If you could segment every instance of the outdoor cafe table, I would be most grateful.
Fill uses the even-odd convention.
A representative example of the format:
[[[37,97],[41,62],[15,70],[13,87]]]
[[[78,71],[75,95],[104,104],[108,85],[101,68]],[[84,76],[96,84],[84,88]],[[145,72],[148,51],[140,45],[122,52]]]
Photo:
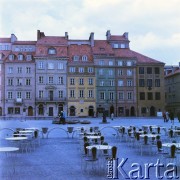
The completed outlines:
[[[19,133],[26,133],[24,134],[29,133],[33,133],[35,131],[29,130],[20,130]]]
[[[0,152],[5,152],[5,153],[9,152],[18,151],[20,149],[17,147],[0,147]]]
[[[180,143],[163,143],[162,146],[165,147],[169,147],[169,148],[173,145],[174,145],[179,148],[180,148]]]
[[[93,145],[85,147],[88,149],[93,149],[91,148],[96,147],[98,151],[99,150],[108,150],[112,148],[112,146],[106,145]]]
[[[5,140],[16,141],[25,140],[29,138],[25,137],[8,137],[4,139],[7,139]]]
[[[146,136],[149,138],[154,138],[155,136],[155,138],[160,135],[156,134],[141,134],[140,137],[143,138]]]

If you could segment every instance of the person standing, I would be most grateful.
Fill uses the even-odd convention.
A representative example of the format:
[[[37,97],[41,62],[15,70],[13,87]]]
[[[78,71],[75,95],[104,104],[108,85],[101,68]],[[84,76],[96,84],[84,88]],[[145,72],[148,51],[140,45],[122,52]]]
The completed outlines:
[[[166,115],[166,120],[167,118],[166,122],[170,121],[169,120],[169,112],[167,110]]]
[[[164,123],[165,122],[167,122],[166,113],[167,112],[163,112]]]

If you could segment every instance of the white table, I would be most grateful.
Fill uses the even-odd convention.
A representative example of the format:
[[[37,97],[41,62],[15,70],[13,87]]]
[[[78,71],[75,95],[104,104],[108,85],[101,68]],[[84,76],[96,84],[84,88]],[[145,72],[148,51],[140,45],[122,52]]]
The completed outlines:
[[[91,148],[96,147],[98,151],[99,150],[108,150],[112,148],[112,146],[106,145],[93,145],[85,147],[88,149],[93,149]]]
[[[180,148],[180,143],[163,143],[162,146],[165,147],[169,147],[169,148],[173,145],[174,145],[179,148]]]
[[[8,137],[4,139],[7,139],[5,140],[17,141],[29,139],[26,137]]]
[[[100,139],[102,137],[100,136],[85,136],[89,139]]]
[[[9,152],[18,151],[20,149],[17,147],[0,147],[0,152]]]

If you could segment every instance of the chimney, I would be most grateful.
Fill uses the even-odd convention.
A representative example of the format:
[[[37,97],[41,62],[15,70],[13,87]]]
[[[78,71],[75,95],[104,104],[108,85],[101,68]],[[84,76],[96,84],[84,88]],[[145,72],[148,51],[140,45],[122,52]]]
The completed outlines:
[[[111,34],[109,29],[106,33],[106,39],[109,40],[111,35]]]
[[[16,41],[17,41],[17,37],[13,34],[11,34],[11,41],[12,43]]]
[[[42,37],[46,37],[45,36],[44,32],[40,32],[40,30],[37,30],[37,40],[41,39]]]
[[[65,39],[68,39],[68,32],[65,32]]]
[[[122,35],[128,40],[128,32],[126,32]]]
[[[90,41],[91,47],[94,47],[94,32],[91,32],[89,39]]]

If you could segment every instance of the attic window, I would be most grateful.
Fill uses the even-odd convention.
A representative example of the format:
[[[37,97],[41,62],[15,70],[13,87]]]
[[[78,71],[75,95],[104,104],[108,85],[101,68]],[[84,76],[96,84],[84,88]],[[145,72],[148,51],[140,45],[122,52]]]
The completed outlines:
[[[27,62],[28,61],[32,60],[32,55],[27,55],[26,58]]]
[[[123,42],[121,45],[121,48],[125,48],[125,44]]]
[[[106,49],[101,47],[100,46],[100,51],[104,51]]]
[[[83,55],[82,57],[82,61],[87,61],[88,59],[86,55]]]
[[[9,56],[9,60],[14,60],[14,54],[10,54]]]
[[[48,54],[56,54],[56,49],[54,48],[49,48],[48,50]]]
[[[21,54],[18,55],[18,60],[23,60],[23,55]]]
[[[118,48],[118,44],[113,44],[114,49],[115,48]]]
[[[79,56],[75,55],[73,58],[74,61],[79,61]]]

